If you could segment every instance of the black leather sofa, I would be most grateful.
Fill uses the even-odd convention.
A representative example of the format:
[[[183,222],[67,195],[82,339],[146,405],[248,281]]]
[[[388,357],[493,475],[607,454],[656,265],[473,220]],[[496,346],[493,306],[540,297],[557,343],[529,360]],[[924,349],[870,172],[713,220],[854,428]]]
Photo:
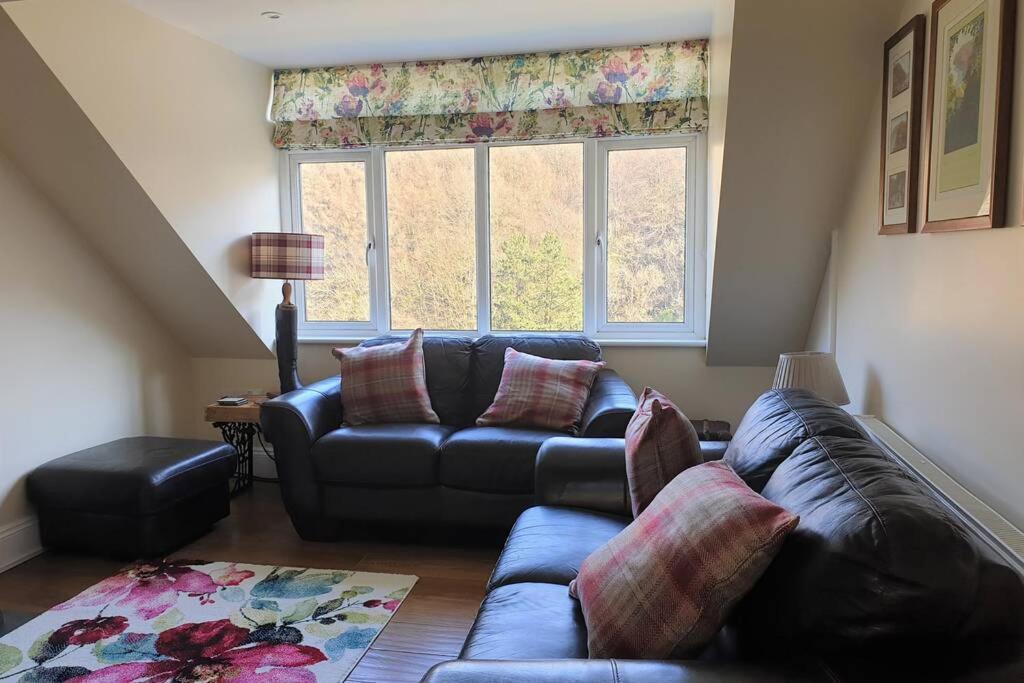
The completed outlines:
[[[545,430],[475,426],[475,420],[492,403],[501,377],[506,347],[552,359],[601,361],[601,349],[594,341],[578,335],[490,336],[479,337],[429,336],[423,340],[428,393],[442,424],[390,424],[342,427],[341,381],[334,376],[264,403],[261,413],[262,428],[273,445],[285,506],[299,535],[308,540],[338,539],[343,521],[442,522],[509,528],[522,511],[535,504],[535,461],[538,450],[547,439],[565,434]],[[634,393],[612,369],[603,369],[594,385],[579,429],[584,441],[597,437],[621,437],[637,405]],[[376,345],[403,340],[398,337],[378,337],[362,344]]]
[[[560,438],[547,441],[538,455],[537,489],[540,505],[524,512],[515,524],[488,584],[488,592],[458,660],[436,666],[426,676],[423,683],[556,683],[760,683],[772,681],[1024,681],[1024,584],[1018,570],[965,528],[925,485],[884,454],[845,412],[802,391],[769,391],[749,410],[724,456],[750,486],[802,517],[773,564],[700,657],[686,661],[588,660],[586,626],[578,604],[566,591],[584,558],[631,522],[621,439],[576,440]]]

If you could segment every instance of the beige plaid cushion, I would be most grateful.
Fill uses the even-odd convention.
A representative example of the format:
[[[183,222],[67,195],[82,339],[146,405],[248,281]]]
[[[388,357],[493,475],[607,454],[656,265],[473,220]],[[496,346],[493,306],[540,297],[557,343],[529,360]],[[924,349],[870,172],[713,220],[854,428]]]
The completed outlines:
[[[628,658],[643,659],[695,657],[715,636],[738,601],[750,590],[774,558],[788,533],[797,525],[799,518],[754,492],[723,462],[710,462],[687,469],[670,482],[629,526],[592,554],[583,563],[576,579],[570,584],[570,593],[579,599],[587,627],[589,655],[593,658]]]
[[[703,463],[703,458],[697,433],[690,421],[674,403],[654,389],[646,387],[641,395],[637,409],[626,428],[625,443],[626,469],[634,517],[640,514],[666,485],[681,472],[688,468]]]
[[[407,341],[370,347],[336,348],[332,353],[340,360],[341,392],[344,424],[350,426],[372,423],[439,423],[439,418],[432,408],[426,384],[425,367],[422,347],[423,331],[417,328]]]

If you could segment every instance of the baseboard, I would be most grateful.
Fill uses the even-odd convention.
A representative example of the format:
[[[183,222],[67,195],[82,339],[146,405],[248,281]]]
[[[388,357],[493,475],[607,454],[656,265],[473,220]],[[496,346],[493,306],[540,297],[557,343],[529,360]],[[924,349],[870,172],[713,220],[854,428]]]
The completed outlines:
[[[34,516],[30,516],[4,526],[0,527],[0,572],[3,572],[42,553],[43,549],[40,541],[38,521]]]

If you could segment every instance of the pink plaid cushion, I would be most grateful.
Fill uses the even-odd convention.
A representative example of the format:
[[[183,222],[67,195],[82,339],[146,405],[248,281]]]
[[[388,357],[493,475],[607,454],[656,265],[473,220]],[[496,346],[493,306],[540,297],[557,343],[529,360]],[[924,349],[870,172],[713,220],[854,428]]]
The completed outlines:
[[[774,558],[787,534],[797,525],[799,518],[755,493],[723,462],[710,462],[687,469],[670,482],[638,518],[584,561],[577,577],[570,586],[570,594],[579,597],[587,628],[589,655],[593,658],[617,657],[647,659],[695,657],[713,638],[736,603],[750,590]]]
[[[502,376],[493,402],[475,422],[480,426],[496,426],[500,425],[543,428],[576,434],[592,386],[604,363],[588,361],[552,360],[524,353],[508,348],[505,352]]]
[[[682,471],[703,462],[699,438],[689,419],[667,397],[647,386],[641,395],[638,407],[626,428],[625,443],[626,469],[634,517],[638,516],[664,487]]]
[[[432,408],[426,384],[424,359],[422,347],[423,331],[419,328],[413,332],[408,341],[371,347],[337,348],[332,352],[339,359],[342,389],[341,394],[344,424],[351,426],[370,423],[439,423],[439,418]]]

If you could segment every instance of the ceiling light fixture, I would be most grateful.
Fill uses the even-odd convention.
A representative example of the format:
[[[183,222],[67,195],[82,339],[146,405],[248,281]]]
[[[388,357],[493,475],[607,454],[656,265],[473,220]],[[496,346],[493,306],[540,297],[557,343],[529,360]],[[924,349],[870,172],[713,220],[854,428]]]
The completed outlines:
[[[260,16],[268,20],[278,20],[282,18],[282,13],[278,11],[265,11],[261,12]]]

